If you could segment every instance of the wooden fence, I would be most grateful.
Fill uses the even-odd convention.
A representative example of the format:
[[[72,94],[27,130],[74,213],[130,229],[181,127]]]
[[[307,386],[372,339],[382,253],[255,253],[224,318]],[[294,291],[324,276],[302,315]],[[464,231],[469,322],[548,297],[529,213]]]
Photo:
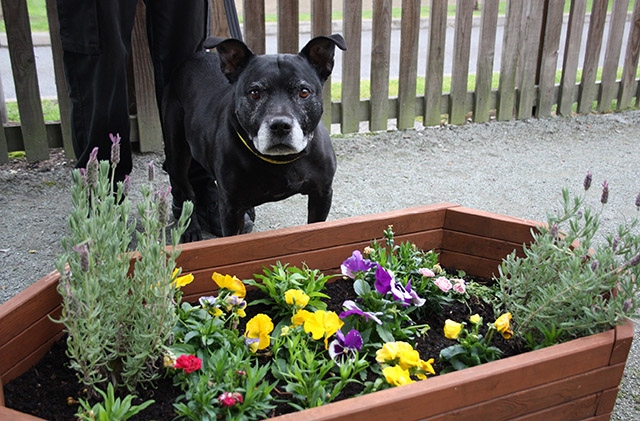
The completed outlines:
[[[474,12],[475,0],[372,0],[372,19],[363,20],[363,1],[343,0],[340,20],[332,20],[333,4],[328,0],[277,0],[277,52],[294,53],[300,49],[301,29],[309,25],[299,20],[301,3],[310,9],[310,36],[340,32],[345,38],[349,49],[341,57],[341,93],[338,101],[330,99],[331,79],[325,90],[325,124],[339,125],[341,133],[358,132],[365,121],[370,131],[387,130],[391,124],[399,129],[413,128],[417,117],[425,125],[462,124],[470,120],[476,122],[531,118],[626,109],[637,104],[638,92],[637,66],[640,49],[640,0],[481,0],[479,10]],[[0,133],[0,163],[7,160],[7,151],[24,150],[31,162],[49,157],[49,147],[63,146],[71,156],[68,102],[61,65],[61,52],[54,0],[47,0],[51,38],[62,121],[44,124],[25,0],[1,0],[4,16],[21,121],[19,126],[7,126]],[[155,102],[151,66],[146,47],[142,0],[134,32],[132,62],[134,77],[131,90],[136,99],[137,113],[132,118],[132,139],[138,143],[141,151],[159,150],[163,146]],[[241,10],[244,40],[255,53],[265,53],[267,28],[265,2],[254,0],[236,1]],[[363,31],[371,32],[370,69],[370,91],[362,95],[360,88],[363,50]],[[221,1],[211,1],[211,33],[224,36],[229,31]],[[399,52],[397,95],[390,97],[390,72],[392,52]],[[469,82],[472,50],[477,51],[474,87]],[[445,71],[447,49],[454,51],[450,71]],[[399,28],[399,43],[392,43],[392,28]],[[418,77],[426,78],[424,91],[417,92]],[[401,18],[392,18],[393,7],[401,8]],[[427,53],[420,53],[418,46],[428,42]],[[419,63],[426,63],[424,74],[418,74]],[[499,73],[499,82],[493,83],[494,73]],[[443,90],[445,79],[451,89]],[[474,25],[480,29],[472,37]],[[453,43],[446,44],[453,34]]]

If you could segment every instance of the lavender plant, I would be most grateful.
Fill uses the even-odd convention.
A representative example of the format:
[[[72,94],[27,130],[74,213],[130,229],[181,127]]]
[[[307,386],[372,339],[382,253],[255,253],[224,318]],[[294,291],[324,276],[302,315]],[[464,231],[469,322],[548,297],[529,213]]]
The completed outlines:
[[[87,388],[90,396],[97,397],[97,389],[108,383],[116,387],[123,386],[132,393],[138,384],[152,381],[158,376],[163,347],[167,344],[176,321],[176,279],[180,271],[175,271],[175,262],[180,252],[178,241],[185,229],[193,207],[190,203],[185,206],[177,224],[169,230],[173,249],[167,249],[167,231],[169,227],[169,191],[153,192],[152,176],[149,185],[142,188],[142,201],[137,208],[143,231],[136,232],[138,257],[134,264],[134,271],[130,272],[131,259],[130,248],[135,230],[135,222],[130,218],[131,202],[128,193],[130,182],[128,177],[122,182],[114,183],[113,172],[119,161],[119,136],[111,136],[113,144],[111,162],[97,160],[97,148],[93,151],[85,170],[73,170],[72,202],[73,208],[68,219],[69,233],[62,241],[63,252],[55,266],[62,276],[57,289],[63,298],[62,313],[58,322],[63,323],[68,334],[67,353],[80,380]]]
[[[562,191],[563,203],[562,208],[554,214],[549,214],[547,224],[533,232],[533,242],[524,247],[524,257],[516,256],[515,252],[505,258],[499,268],[497,283],[498,309],[511,312],[515,321],[514,339],[524,340],[529,348],[533,349],[604,331],[622,322],[624,318],[634,316],[639,304],[640,280],[640,237],[638,216],[619,226],[616,233],[599,237],[600,217],[609,197],[609,186],[607,182],[603,183],[599,209],[595,210],[588,204],[587,193],[592,183],[592,175],[589,171],[585,177],[583,194],[572,198],[567,188]],[[635,205],[640,211],[640,194],[635,201]]]

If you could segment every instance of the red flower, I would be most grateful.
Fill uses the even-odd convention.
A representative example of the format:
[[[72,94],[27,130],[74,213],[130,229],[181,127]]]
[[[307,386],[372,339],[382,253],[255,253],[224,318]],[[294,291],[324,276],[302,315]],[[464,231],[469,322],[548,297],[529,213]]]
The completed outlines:
[[[194,371],[199,370],[202,366],[202,360],[194,355],[181,355],[176,359],[175,368],[184,370],[186,373],[190,373]]]
[[[243,403],[243,397],[240,393],[236,392],[230,393],[232,392],[223,392],[218,398],[219,403],[224,407],[229,407],[233,406],[237,403]]]

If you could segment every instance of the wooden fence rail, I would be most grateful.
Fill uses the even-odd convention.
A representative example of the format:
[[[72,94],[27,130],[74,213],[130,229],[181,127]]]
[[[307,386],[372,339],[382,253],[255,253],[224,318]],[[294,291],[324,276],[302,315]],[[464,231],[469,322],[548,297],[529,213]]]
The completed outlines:
[[[341,55],[341,88],[338,100],[331,100],[331,78],[325,88],[325,125],[334,124],[343,133],[357,132],[368,122],[367,131],[413,128],[418,118],[424,125],[461,124],[470,121],[509,120],[627,109],[638,103],[638,60],[640,52],[640,0],[483,0],[476,12],[476,0],[375,0],[369,1],[345,0],[341,3],[324,0],[274,0],[268,1],[236,0],[242,22],[244,40],[255,53],[265,53],[268,28],[266,4],[276,3],[277,53],[296,53],[300,48],[302,28],[309,27],[311,36],[336,32],[343,33],[349,49]],[[71,157],[68,102],[60,58],[61,54],[54,0],[46,0],[62,122],[44,123],[25,0],[1,0],[21,121],[21,125],[7,124],[0,132],[0,163],[7,161],[7,151],[25,150],[30,161],[47,159],[49,148],[63,146]],[[132,140],[137,142],[141,151],[160,150],[162,145],[144,29],[144,3],[139,0],[138,20],[134,29],[132,63],[134,78],[132,86],[138,112],[132,116]],[[229,33],[221,2],[211,0],[211,33],[221,36]],[[362,69],[367,65],[362,56],[370,57],[370,90],[361,93]],[[363,45],[363,31],[371,31],[371,48],[365,52]],[[393,52],[399,52],[398,75],[391,74]],[[299,18],[302,7],[310,10],[310,26]],[[390,96],[390,79],[398,78],[397,95]],[[417,92],[417,78],[426,79],[424,90]],[[372,19],[363,19],[363,9],[370,6]],[[394,8],[401,9],[401,19],[392,19]],[[447,49],[452,49],[452,61],[447,68]],[[332,20],[332,11],[340,11],[340,20]],[[399,28],[399,37],[392,37],[393,28]],[[428,44],[426,55],[418,46]],[[475,64],[471,62],[472,52],[477,52]],[[419,64],[424,64],[423,74],[418,73]],[[498,83],[492,83],[497,72]]]

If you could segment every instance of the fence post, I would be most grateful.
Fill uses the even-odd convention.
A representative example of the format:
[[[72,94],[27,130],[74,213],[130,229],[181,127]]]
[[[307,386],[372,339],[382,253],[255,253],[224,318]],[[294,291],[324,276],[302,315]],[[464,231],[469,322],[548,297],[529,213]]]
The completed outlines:
[[[265,54],[266,50],[265,40],[266,36],[265,13],[265,5],[263,0],[259,1],[251,0],[244,0],[243,4],[244,38],[247,45],[254,53],[260,55]]]
[[[13,74],[18,102],[23,140],[27,158],[30,162],[49,159],[49,151],[37,76],[34,53],[26,0],[1,0],[3,10]]]

